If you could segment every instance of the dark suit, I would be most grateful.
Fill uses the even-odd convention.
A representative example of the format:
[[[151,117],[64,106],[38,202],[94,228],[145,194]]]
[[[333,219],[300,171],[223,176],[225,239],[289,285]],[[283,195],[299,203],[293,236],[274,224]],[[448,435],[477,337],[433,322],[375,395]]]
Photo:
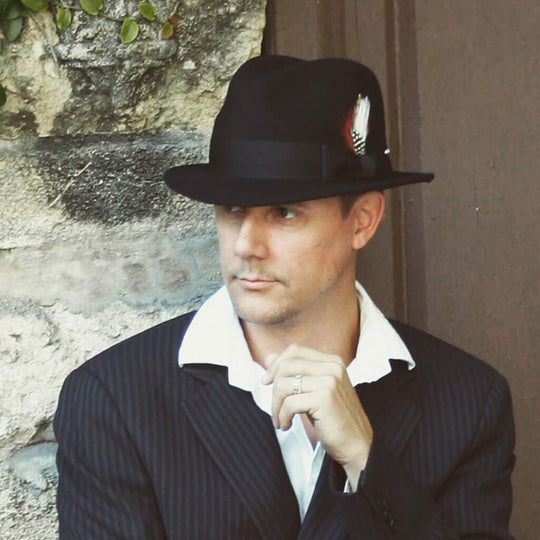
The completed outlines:
[[[403,362],[394,362],[392,373],[375,383],[358,386],[358,393],[374,428],[374,443],[357,493],[343,494],[343,469],[326,457],[308,513],[301,527],[297,503],[286,472],[270,418],[255,405],[250,394],[228,385],[225,368],[207,365],[177,366],[178,347],[192,315],[186,315],[151,329],[120,344],[90,360],[70,375],[63,388],[54,424],[59,444],[57,463],[59,472],[58,504],[61,538],[94,539],[223,539],[383,539],[511,538],[507,531],[511,500],[510,474],[513,467],[514,434],[510,398],[506,381],[489,366],[449,345],[402,324],[394,324],[418,365],[409,372]]]

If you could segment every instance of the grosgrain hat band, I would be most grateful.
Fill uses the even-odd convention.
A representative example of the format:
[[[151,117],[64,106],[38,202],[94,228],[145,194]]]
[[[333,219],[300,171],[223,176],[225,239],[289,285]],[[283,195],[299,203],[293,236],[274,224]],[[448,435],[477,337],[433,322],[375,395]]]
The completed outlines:
[[[221,141],[213,147],[210,157],[210,163],[212,167],[227,176],[245,178],[263,178],[309,180],[320,179],[327,183],[343,179],[375,177],[379,173],[386,173],[392,168],[386,154],[378,154],[356,155],[348,149],[314,143],[231,139],[227,141]]]

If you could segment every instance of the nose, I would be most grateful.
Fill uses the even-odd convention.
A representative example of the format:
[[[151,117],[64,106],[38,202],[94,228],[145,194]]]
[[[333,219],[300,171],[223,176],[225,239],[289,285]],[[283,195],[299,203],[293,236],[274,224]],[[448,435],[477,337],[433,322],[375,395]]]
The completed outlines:
[[[249,259],[253,258],[262,259],[267,256],[266,235],[263,220],[253,212],[247,211],[244,216],[239,227],[235,245],[235,254],[244,259]]]

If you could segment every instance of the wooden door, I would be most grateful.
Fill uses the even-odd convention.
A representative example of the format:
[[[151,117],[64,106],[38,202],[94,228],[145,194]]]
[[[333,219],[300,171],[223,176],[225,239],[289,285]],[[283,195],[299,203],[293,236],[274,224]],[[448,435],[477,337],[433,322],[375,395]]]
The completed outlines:
[[[517,465],[514,477],[513,534],[523,540],[534,540],[540,527],[538,502],[539,413],[537,403],[538,375],[535,358],[540,350],[538,275],[539,202],[537,117],[539,78],[537,69],[539,6],[532,0],[512,4],[501,0],[486,2],[442,2],[391,0],[271,0],[268,5],[268,20],[263,51],[309,58],[343,56],[359,60],[373,69],[379,77],[386,103],[387,129],[394,168],[435,172],[436,178],[430,185],[405,187],[388,195],[388,214],[376,240],[359,255],[359,277],[385,312],[453,343],[490,362],[508,378],[512,389],[517,429]]]

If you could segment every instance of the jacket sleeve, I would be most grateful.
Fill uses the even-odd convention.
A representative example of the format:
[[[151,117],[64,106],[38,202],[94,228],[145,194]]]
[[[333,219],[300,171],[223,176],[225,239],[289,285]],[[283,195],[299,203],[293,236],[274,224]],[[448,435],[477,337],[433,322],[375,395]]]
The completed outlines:
[[[149,477],[126,428],[117,406],[105,387],[95,375],[84,366],[71,374],[66,380],[62,389],[54,422],[54,427],[58,443],[57,464],[59,475],[57,502],[60,535],[61,539],[153,539],[166,538],[157,503]]]
[[[391,453],[383,441],[375,435],[367,465],[360,478],[358,490],[351,494],[341,494],[336,488],[335,492],[351,533],[368,528],[374,540],[387,538],[425,540],[446,540],[464,538],[468,540],[511,540],[508,528],[512,499],[510,476],[514,463],[514,428],[510,395],[506,380],[499,375],[487,398],[482,416],[478,423],[477,432],[466,454],[455,460],[458,464],[453,470],[448,471],[438,486],[418,486],[399,459]],[[340,474],[334,469],[332,478],[337,478]],[[339,485],[332,480],[335,488]]]

